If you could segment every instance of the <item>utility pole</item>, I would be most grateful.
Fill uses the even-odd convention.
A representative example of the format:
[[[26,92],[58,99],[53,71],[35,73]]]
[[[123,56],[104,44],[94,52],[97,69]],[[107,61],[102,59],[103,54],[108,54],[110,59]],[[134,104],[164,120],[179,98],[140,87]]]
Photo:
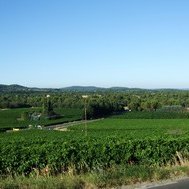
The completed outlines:
[[[87,101],[88,95],[82,95],[82,97],[84,100],[84,107],[85,121],[85,136],[87,136]]]

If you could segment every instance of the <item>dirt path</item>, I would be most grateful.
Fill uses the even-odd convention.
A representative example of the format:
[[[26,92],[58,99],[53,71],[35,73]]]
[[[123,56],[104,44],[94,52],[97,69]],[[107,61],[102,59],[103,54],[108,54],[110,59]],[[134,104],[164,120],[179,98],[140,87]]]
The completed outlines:
[[[85,120],[77,121],[70,122],[61,124],[47,126],[44,128],[48,129],[61,130],[66,130],[68,127],[82,124],[94,122],[99,121],[105,119],[103,118],[99,118],[101,119],[87,120],[85,123]]]

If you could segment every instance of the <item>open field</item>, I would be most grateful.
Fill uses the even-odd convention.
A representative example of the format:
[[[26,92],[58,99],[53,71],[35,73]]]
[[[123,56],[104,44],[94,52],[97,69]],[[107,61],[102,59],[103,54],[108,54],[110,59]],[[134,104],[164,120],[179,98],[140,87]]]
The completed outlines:
[[[63,115],[63,117],[58,119],[53,120],[49,120],[44,118],[42,118],[38,121],[33,121],[27,120],[25,121],[20,119],[23,112],[37,112],[41,111],[41,108],[20,108],[16,109],[10,109],[0,110],[0,129],[19,128],[25,128],[29,126],[27,125],[47,125],[60,123],[77,120],[81,119],[81,117],[82,113],[80,109],[73,109],[69,108],[55,109],[55,111],[61,115]]]

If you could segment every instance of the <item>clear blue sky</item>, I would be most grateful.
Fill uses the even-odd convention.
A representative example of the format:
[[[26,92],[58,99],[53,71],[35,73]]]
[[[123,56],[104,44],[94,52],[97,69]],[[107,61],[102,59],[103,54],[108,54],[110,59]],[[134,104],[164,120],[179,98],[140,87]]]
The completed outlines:
[[[108,87],[113,86],[138,87],[145,88],[189,88],[189,0],[0,0],[0,83],[5,84],[11,84],[15,83],[27,86],[44,87],[62,87],[76,85]]]

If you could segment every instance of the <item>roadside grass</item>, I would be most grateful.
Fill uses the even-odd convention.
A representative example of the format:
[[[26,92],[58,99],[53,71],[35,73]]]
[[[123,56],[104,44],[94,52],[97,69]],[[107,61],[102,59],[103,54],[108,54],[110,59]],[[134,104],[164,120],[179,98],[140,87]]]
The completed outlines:
[[[20,177],[12,178],[10,177],[0,181],[0,188],[3,189],[54,189],[52,188],[60,189],[83,188],[85,183],[81,179],[74,177],[70,177],[66,176],[62,177],[63,176],[55,177],[45,177],[41,176],[37,178],[31,177],[32,178]]]
[[[0,179],[0,188],[3,189],[50,189],[54,188],[59,189],[85,189],[108,188],[118,187],[124,185],[132,185],[141,183],[146,182],[156,182],[161,180],[172,179],[189,176],[189,166],[177,166],[179,165],[172,166],[160,167],[156,166],[136,165],[131,165],[129,166],[118,166],[110,168],[110,169],[96,172],[92,172],[84,174],[79,175],[69,174],[71,173],[62,174],[55,176],[31,175],[28,177],[22,176],[8,177]]]

